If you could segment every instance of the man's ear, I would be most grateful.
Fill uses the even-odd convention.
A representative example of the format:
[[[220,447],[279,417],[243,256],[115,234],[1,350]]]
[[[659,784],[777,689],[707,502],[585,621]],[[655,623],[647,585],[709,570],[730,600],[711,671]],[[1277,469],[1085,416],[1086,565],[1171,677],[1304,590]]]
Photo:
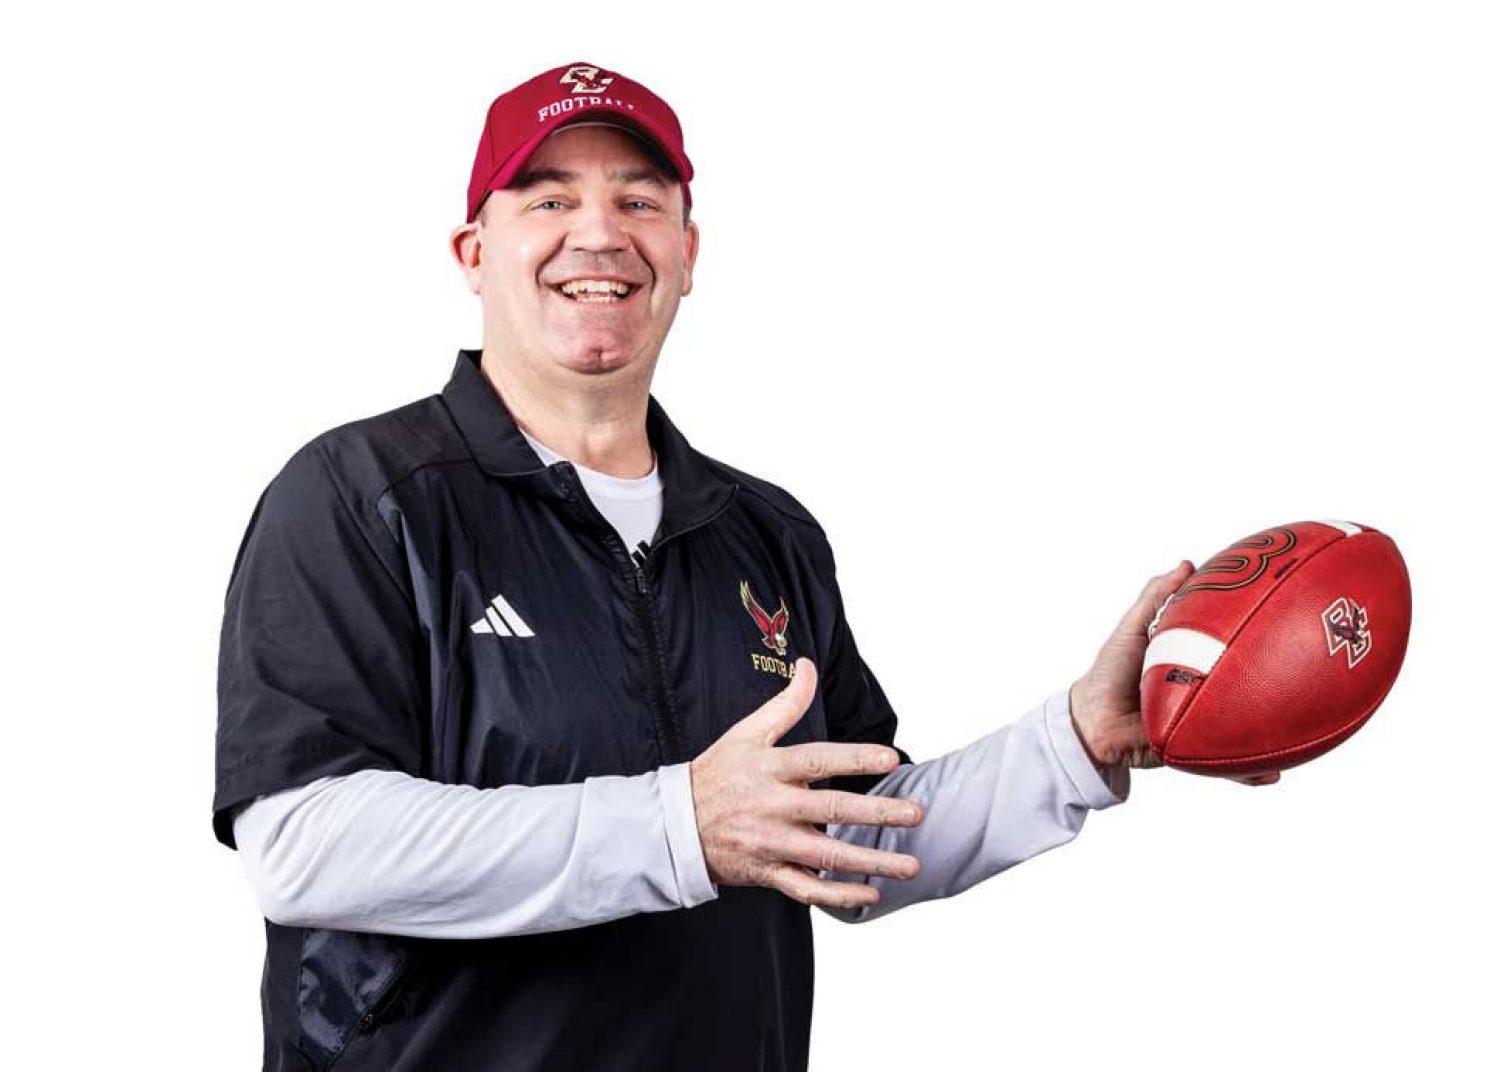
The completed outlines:
[[[697,222],[690,219],[684,228],[684,275],[682,295],[686,296],[692,291],[693,271],[698,253],[700,237]]]
[[[481,254],[480,224],[477,220],[456,228],[450,235],[450,251],[462,272],[472,293],[479,294],[481,282],[479,269]]]

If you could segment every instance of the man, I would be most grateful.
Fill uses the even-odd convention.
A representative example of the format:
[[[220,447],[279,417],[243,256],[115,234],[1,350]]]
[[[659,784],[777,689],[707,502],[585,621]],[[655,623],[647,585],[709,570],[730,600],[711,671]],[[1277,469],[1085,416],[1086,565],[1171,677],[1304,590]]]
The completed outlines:
[[[324,433],[297,452],[260,497],[233,568],[222,635],[215,833],[240,852],[268,922],[262,998],[267,1068],[792,1069],[806,1066],[813,978],[810,904],[851,922],[959,891],[1076,835],[1087,812],[1125,799],[1129,766],[1150,764],[1136,694],[1147,621],[1191,564],[1151,581],[1084,677],[1024,718],[953,754],[919,765],[893,745],[897,718],[858,651],[836,586],[833,553],[818,522],[785,490],[696,452],[648,392],[654,367],[699,252],[681,129],[666,102],[625,77],[580,63],[544,73],[495,100],[487,118],[453,255],[484,310],[483,350],[461,352],[443,393]]]

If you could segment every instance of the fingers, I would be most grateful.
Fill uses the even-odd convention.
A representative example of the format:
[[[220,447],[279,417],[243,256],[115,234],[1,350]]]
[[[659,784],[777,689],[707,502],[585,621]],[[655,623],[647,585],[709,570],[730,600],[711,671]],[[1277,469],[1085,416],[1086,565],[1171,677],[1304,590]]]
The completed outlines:
[[[792,680],[776,695],[731,728],[728,735],[744,735],[766,746],[773,745],[801,719],[815,695],[817,675],[814,663],[805,656],[795,660]]]
[[[878,891],[868,885],[846,882],[835,882],[819,879],[804,868],[793,864],[780,864],[769,867],[760,877],[758,884],[768,886],[803,904],[839,908],[856,908],[877,903],[880,899]]]
[[[773,776],[787,782],[801,784],[841,775],[887,773],[899,764],[899,754],[892,748],[871,744],[812,742],[777,749],[773,758]]]
[[[1164,766],[1165,759],[1148,744],[1129,749],[1122,758],[1122,762],[1128,767],[1138,769],[1154,769]]]
[[[783,861],[802,865],[817,870],[907,879],[914,877],[920,871],[920,863],[915,856],[883,851],[867,847],[847,844],[833,837],[810,832],[787,837],[778,854]]]
[[[1184,560],[1172,569],[1148,582],[1142,594],[1142,601],[1149,610],[1149,614],[1154,614],[1157,607],[1185,581],[1194,571],[1194,566],[1190,561]]]
[[[1126,634],[1144,634],[1148,626],[1169,596],[1173,594],[1194,571],[1194,566],[1190,561],[1184,560],[1171,570],[1148,581],[1134,605],[1127,611],[1117,627],[1117,631]]]
[[[832,790],[796,789],[789,792],[787,805],[781,813],[788,818],[807,823],[854,825],[875,825],[904,827],[918,825],[922,819],[922,808],[912,800]]]

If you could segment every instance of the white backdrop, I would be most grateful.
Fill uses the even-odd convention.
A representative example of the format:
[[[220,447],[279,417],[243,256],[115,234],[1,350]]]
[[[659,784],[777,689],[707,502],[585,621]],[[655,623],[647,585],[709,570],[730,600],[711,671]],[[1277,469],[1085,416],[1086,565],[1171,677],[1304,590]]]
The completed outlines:
[[[258,1068],[261,924],[235,857],[211,837],[215,661],[224,585],[256,496],[291,452],[321,430],[439,390],[458,347],[479,345],[479,309],[446,257],[485,108],[496,93],[552,65],[587,60],[642,80],[674,104],[685,126],[704,250],[652,388],[697,448],[786,486],[828,529],[854,633],[902,718],[898,741],[920,761],[970,742],[1076,678],[1148,577],[1274,523],[1337,517],[1382,527],[1405,551],[1415,587],[1414,631],[1403,676],[1370,724],[1338,751],[1260,790],[1166,771],[1139,772],[1128,804],[1090,819],[1078,840],[957,897],[852,928],[818,914],[813,1069],[1471,1067],[1489,1058],[1496,953],[1494,632],[1495,420],[1500,228],[1495,15],[1484,3],[917,4],[896,14],[809,4],[726,8],[574,2],[524,5],[48,5],[46,16],[8,15],[3,51],[7,523],[7,975],[25,1002],[7,1044],[13,1066]]]

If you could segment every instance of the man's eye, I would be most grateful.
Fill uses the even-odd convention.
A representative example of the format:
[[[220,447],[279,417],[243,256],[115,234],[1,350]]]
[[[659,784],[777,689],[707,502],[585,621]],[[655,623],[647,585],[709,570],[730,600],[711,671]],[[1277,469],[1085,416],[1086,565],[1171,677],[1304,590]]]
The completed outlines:
[[[632,199],[626,202],[627,206],[632,208],[647,209],[654,207],[649,201],[638,199]]]
[[[558,199],[547,199],[537,203],[532,207],[537,208],[543,208],[549,206],[562,207],[562,202]]]

